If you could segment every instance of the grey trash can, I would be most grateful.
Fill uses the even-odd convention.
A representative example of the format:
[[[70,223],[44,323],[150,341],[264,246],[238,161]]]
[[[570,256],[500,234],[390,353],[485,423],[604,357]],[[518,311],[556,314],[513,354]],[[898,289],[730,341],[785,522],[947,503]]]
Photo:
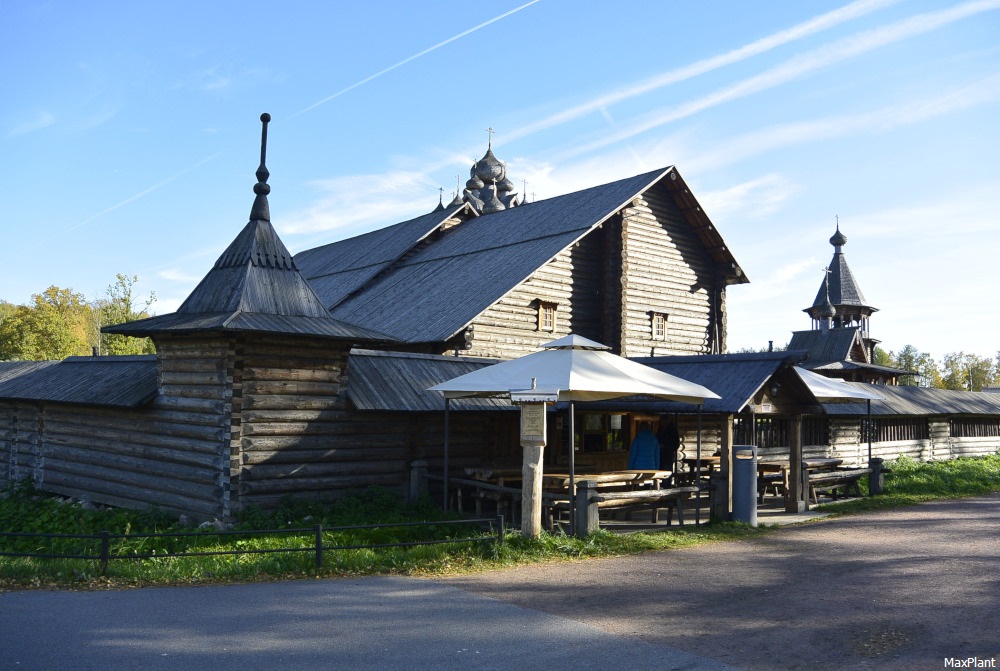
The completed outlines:
[[[733,521],[748,523],[752,526],[757,527],[757,446],[749,445],[737,445],[732,448],[733,457],[732,462],[733,474],[732,493],[733,497],[732,510]]]

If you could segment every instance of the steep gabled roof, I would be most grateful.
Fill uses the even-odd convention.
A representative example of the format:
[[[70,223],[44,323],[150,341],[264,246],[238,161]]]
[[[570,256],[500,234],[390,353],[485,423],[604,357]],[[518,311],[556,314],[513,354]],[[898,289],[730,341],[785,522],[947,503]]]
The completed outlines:
[[[398,248],[380,256],[369,248],[383,236],[328,245],[323,253],[334,259],[339,253],[338,248],[381,261],[377,273],[371,272],[367,283],[357,274],[349,279],[359,288],[347,297],[320,284],[320,293],[335,318],[384,332],[407,342],[445,342],[558,254],[612,216],[652,186],[662,182],[713,258],[733,283],[747,281],[714,227],[710,223],[674,168],[669,167],[589,189],[485,215],[449,229],[432,243],[400,256]],[[315,264],[310,251],[299,254],[309,269],[309,277],[319,279],[326,275],[317,253]],[[344,276],[360,269],[339,261],[331,267]],[[416,223],[414,232],[404,227],[411,240],[424,239]],[[385,260],[394,255],[399,259],[393,262]],[[447,212],[436,212],[438,218]]]
[[[846,327],[793,332],[792,337],[788,345],[788,350],[805,350],[808,354],[808,359],[803,365],[806,369],[832,362],[842,362],[857,359],[851,355],[862,342],[860,332],[857,327]]]
[[[360,341],[388,341],[393,339],[382,333],[333,319],[313,289],[300,273],[292,257],[271,224],[267,198],[270,188],[266,183],[268,173],[264,164],[268,115],[262,115],[263,129],[261,164],[257,171],[258,183],[253,187],[256,194],[249,221],[194,290],[175,313],[103,328],[105,332],[141,336],[167,333],[185,333],[205,331],[234,331],[306,335]]]
[[[341,241],[304,251],[295,255],[294,262],[326,307],[330,309],[364,285],[399,259],[453,217],[464,211],[471,211],[463,204],[456,207],[450,206],[404,222]]]

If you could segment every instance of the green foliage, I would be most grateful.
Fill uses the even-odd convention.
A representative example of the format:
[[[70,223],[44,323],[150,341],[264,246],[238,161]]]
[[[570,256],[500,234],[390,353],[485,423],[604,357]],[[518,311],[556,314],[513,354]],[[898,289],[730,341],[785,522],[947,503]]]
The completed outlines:
[[[70,356],[90,356],[94,347],[98,347],[101,354],[121,355],[155,353],[154,346],[148,338],[136,338],[113,334],[100,334],[101,327],[148,317],[147,310],[156,298],[152,292],[143,303],[134,290],[139,277],[118,274],[115,283],[109,286],[104,297],[89,305],[83,293],[52,286],[41,293],[33,295],[31,305],[14,305],[0,300],[0,360],[60,360]]]
[[[992,359],[964,352],[946,354],[942,361],[942,379],[943,387],[947,389],[959,390],[980,391],[985,387],[995,385],[997,381],[997,370]]]
[[[0,324],[0,360],[58,360],[74,355],[90,354],[93,314],[83,295],[68,289],[62,289],[53,285],[40,294],[33,295],[31,306],[16,306]]]
[[[184,531],[174,518],[159,511],[89,510],[40,495],[26,486],[0,495],[0,531],[92,534],[105,530],[128,536],[113,547],[112,552],[152,555],[152,560],[110,562],[108,579],[98,577],[97,561],[0,557],[0,585],[68,585],[183,584],[229,580],[242,581],[309,576],[453,573],[529,563],[616,556],[750,537],[769,533],[773,528],[714,522],[700,527],[690,525],[649,532],[616,534],[604,530],[581,539],[554,532],[531,539],[510,532],[504,544],[485,542],[425,546],[326,550],[322,570],[314,567],[313,528],[412,521],[441,521],[449,518],[428,500],[413,507],[387,490],[375,488],[353,493],[337,501],[322,503],[287,500],[271,513],[254,507],[243,512],[236,528],[248,533],[220,536],[209,532],[168,539],[138,538],[139,533]],[[923,463],[904,458],[886,464],[892,471],[883,494],[824,507],[839,514],[905,505],[938,498],[976,495],[1000,490],[1000,454],[982,458]],[[436,525],[372,530],[327,530],[323,537],[324,546],[365,545],[482,536],[482,530],[473,525]],[[6,551],[70,553],[74,538],[52,545],[44,539],[0,539],[0,549]],[[247,550],[237,555],[178,557],[157,556],[173,552]],[[305,533],[253,536],[252,529],[306,529]],[[254,554],[250,550],[273,550],[290,547],[300,548],[302,552]],[[90,545],[85,551],[96,555],[98,548]]]
[[[156,300],[155,293],[151,292],[145,300],[141,301],[137,295],[135,286],[139,279],[136,275],[130,276],[118,273],[114,284],[109,285],[103,298],[97,300],[94,305],[99,318],[101,327],[125,323],[149,317],[148,310]],[[139,338],[118,334],[100,333],[100,353],[104,355],[130,355],[155,353],[155,347],[149,338]]]
[[[892,356],[884,350],[877,346],[873,348],[872,357],[872,362],[876,365],[890,367],[894,367],[895,362]]]

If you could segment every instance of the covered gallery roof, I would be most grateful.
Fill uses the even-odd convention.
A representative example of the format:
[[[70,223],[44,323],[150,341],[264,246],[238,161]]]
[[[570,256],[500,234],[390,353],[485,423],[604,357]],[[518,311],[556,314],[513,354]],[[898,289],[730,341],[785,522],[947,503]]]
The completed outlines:
[[[18,365],[10,363],[0,363],[0,399],[11,400],[40,401],[130,408],[146,404],[158,394],[156,355],[136,356],[72,357],[59,361],[28,362],[32,365]],[[19,369],[19,375],[4,375]]]

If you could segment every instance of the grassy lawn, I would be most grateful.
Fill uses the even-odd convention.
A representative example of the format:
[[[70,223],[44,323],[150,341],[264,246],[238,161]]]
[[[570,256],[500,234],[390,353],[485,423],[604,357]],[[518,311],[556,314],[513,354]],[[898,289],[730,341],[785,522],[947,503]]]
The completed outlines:
[[[385,490],[370,489],[327,504],[288,502],[275,511],[247,510],[235,524],[234,531],[305,529],[304,533],[263,537],[237,535],[219,536],[185,526],[175,518],[153,510],[88,509],[25,489],[16,489],[0,498],[0,532],[93,535],[105,530],[127,538],[113,541],[111,553],[151,555],[150,559],[111,560],[103,577],[98,561],[87,559],[0,557],[0,589],[51,587],[86,589],[161,584],[187,584],[384,574],[426,575],[489,569],[528,563],[614,556],[750,537],[771,532],[773,527],[754,528],[730,522],[626,534],[599,532],[582,539],[552,533],[530,540],[510,532],[503,544],[481,541],[458,544],[325,551],[323,567],[315,567],[314,526],[332,527],[457,519],[448,517],[428,501],[410,506]],[[1000,490],[1000,455],[926,464],[904,459],[886,464],[892,471],[882,495],[830,505],[827,509],[841,515],[911,504],[934,499],[973,496]],[[323,542],[325,546],[399,543],[481,537],[484,530],[472,524],[324,531]],[[99,554],[99,540],[17,537],[0,539],[0,551],[54,554]],[[173,552],[210,552],[248,550],[237,555],[162,557]],[[188,535],[172,538],[145,538],[142,533],[184,532]],[[273,552],[273,549],[299,547],[302,552]],[[272,550],[266,554],[250,554],[249,550]]]

